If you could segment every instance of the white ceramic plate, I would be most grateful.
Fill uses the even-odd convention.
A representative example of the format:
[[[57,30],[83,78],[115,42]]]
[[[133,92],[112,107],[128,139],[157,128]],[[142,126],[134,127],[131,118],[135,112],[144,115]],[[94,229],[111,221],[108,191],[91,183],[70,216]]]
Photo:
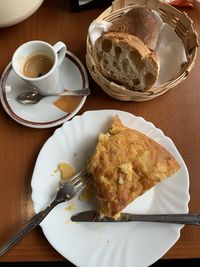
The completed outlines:
[[[83,96],[80,101],[77,105],[72,112],[68,113],[60,109],[53,104],[59,97],[50,97],[42,99],[40,102],[34,105],[29,105],[27,106],[17,102],[15,97],[20,93],[24,91],[31,90],[30,85],[21,79],[17,76],[12,68],[11,62],[2,73],[1,81],[0,94],[1,102],[5,110],[12,119],[23,125],[34,128],[48,128],[56,126],[62,124],[66,121],[70,119],[77,114],[85,102],[87,97]],[[60,67],[60,75],[61,81],[63,88],[67,88],[71,90],[74,90],[86,87],[88,87],[88,79],[86,71],[83,65],[80,61],[75,55],[68,51],[67,50],[65,58],[63,62]]]
[[[59,180],[59,175],[55,173],[58,163],[65,162],[72,164],[78,170],[85,168],[87,160],[93,152],[97,141],[97,137],[100,132],[108,130],[114,115],[118,114],[124,124],[129,127],[134,128],[146,134],[167,148],[176,158],[181,166],[181,170],[175,175],[167,179],[150,190],[129,205],[125,210],[129,212],[146,213],[187,213],[188,209],[189,193],[188,194],[189,182],[189,178],[187,168],[184,162],[172,141],[151,123],[146,121],[142,117],[137,117],[129,113],[116,110],[101,110],[97,111],[89,111],[80,116],[74,117],[71,121],[67,122],[50,137],[44,145],[37,159],[32,179],[32,197],[34,204],[35,211],[38,212],[49,204],[54,197]],[[92,209],[96,208],[96,203],[92,202],[80,201],[76,198],[69,202],[63,203],[54,208],[52,211],[41,224],[44,234],[50,243],[60,254],[79,267],[106,267],[110,266],[121,267],[147,267],[165,254],[179,238],[182,226],[173,224],[149,223],[136,222],[114,223],[78,223],[70,221],[71,215],[81,211]],[[66,209],[69,205],[75,208],[71,211]]]

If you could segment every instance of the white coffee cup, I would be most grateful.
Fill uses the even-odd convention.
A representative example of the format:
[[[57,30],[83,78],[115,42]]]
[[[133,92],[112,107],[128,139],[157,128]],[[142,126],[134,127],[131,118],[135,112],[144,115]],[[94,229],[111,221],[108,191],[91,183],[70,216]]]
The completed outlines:
[[[30,41],[23,44],[18,48],[13,55],[12,60],[12,66],[15,72],[18,76],[32,85],[32,87],[44,94],[60,92],[64,90],[60,81],[59,72],[59,67],[63,61],[65,56],[66,50],[66,46],[63,42],[59,41],[53,46],[46,42],[37,40],[33,40],[35,41]],[[41,76],[37,77],[29,77],[24,74],[24,67],[28,60],[33,57],[39,55],[43,55],[51,59],[52,63],[52,66],[48,72]]]

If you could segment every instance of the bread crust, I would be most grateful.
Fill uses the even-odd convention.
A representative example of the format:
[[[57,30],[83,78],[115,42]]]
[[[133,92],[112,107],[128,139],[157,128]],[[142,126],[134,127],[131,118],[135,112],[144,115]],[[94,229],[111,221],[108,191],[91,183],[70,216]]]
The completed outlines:
[[[159,32],[160,30],[160,22],[154,13],[149,9],[145,7],[134,7],[126,13],[122,15],[119,19],[115,20],[109,28],[108,31],[115,32],[122,32],[131,34],[136,36],[146,44],[150,49],[155,50]]]
[[[155,52],[150,50],[139,38],[133,35],[127,33],[117,32],[106,32],[96,40],[93,51],[93,56],[99,70],[105,77],[114,81],[121,85],[125,86],[129,89],[139,91],[143,91],[147,90],[152,87],[157,79],[158,75],[158,60],[157,56]]]

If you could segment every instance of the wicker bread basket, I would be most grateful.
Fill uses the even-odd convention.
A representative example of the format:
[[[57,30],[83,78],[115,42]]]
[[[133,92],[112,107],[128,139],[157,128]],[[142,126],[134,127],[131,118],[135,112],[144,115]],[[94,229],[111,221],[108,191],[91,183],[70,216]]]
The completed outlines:
[[[126,101],[146,101],[154,98],[165,93],[170,89],[174,87],[185,79],[190,72],[194,66],[198,45],[198,39],[197,34],[192,25],[191,19],[187,16],[185,12],[181,12],[175,8],[158,0],[116,0],[112,2],[112,6],[105,10],[96,20],[99,21],[106,20],[104,21],[112,22],[121,16],[125,12],[131,9],[136,5],[142,5],[154,10],[159,14],[163,21],[173,27],[175,31],[181,39],[183,43],[185,50],[187,58],[187,63],[183,65],[179,76],[175,79],[169,81],[157,87],[153,87],[149,90],[145,92],[138,92],[129,90],[122,86],[110,81],[101,74],[98,70],[95,63],[92,55],[92,51],[93,47],[90,41],[89,35],[87,38],[87,46],[86,63],[89,71],[91,75],[98,85],[110,96],[116,99]]]

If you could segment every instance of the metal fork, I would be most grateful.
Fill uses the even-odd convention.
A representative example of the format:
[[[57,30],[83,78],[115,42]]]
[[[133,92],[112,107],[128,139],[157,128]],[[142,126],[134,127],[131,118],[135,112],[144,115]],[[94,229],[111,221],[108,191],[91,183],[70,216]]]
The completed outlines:
[[[1,256],[19,241],[24,237],[32,230],[42,222],[42,221],[54,207],[58,204],[63,202],[68,201],[75,197],[77,193],[83,190],[91,181],[92,180],[90,175],[85,171],[81,171],[67,180],[67,181],[59,186],[57,194],[54,200],[43,210],[37,214],[31,219],[9,240],[1,247],[0,248],[0,256]]]

